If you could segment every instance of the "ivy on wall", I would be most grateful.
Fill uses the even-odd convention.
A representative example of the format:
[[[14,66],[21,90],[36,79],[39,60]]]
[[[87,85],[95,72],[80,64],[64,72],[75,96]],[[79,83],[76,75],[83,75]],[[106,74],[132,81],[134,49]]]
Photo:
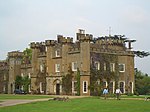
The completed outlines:
[[[105,81],[107,81],[108,86],[107,87],[111,93],[110,88],[111,90],[110,83],[111,85],[111,80],[114,80],[116,85],[114,86],[117,87],[118,87],[119,70],[118,69],[118,56],[113,54],[99,53],[91,53],[91,60],[92,58],[91,65],[91,78],[90,76],[91,86],[90,84],[91,95],[100,95],[102,90],[103,90],[104,87],[105,89],[104,82]],[[113,71],[111,71],[110,64],[111,63],[115,63],[115,70]],[[99,62],[100,64],[100,70],[96,69],[95,62]],[[105,68],[106,65],[106,70]]]
[[[77,95],[80,96],[80,71],[78,67],[77,72],[76,78],[77,82]]]

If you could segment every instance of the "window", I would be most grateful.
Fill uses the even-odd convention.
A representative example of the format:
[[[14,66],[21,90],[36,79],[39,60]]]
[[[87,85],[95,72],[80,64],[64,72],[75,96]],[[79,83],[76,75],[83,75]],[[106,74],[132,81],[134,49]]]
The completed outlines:
[[[45,83],[40,82],[40,93],[44,93],[43,89],[45,89],[43,87],[45,86],[43,84]]]
[[[60,64],[55,64],[55,72],[60,72]]]
[[[103,88],[107,87],[107,82],[105,80],[103,83]]]
[[[31,74],[29,72],[28,74],[28,78],[30,79],[31,78]]]
[[[43,72],[44,70],[44,65],[41,64],[40,67],[40,71]]]
[[[83,81],[83,93],[87,93],[88,87],[88,82],[87,81]]]
[[[25,74],[21,73],[21,77],[24,77],[24,75]]]
[[[28,91],[30,94],[31,90],[31,85],[29,85],[28,87]]]
[[[60,50],[56,50],[55,52],[55,56],[58,57],[60,57]]]
[[[119,72],[125,72],[125,64],[119,64]]]
[[[6,78],[6,74],[4,74],[4,80],[8,79]]]
[[[4,94],[6,91],[6,86],[4,84],[3,89]]]
[[[104,63],[104,72],[106,69],[106,63]]]
[[[129,83],[130,93],[133,93],[133,82],[131,82]]]
[[[115,71],[115,63],[110,63],[110,71],[113,72]]]
[[[124,89],[125,85],[124,82],[120,82],[120,91],[123,93],[125,93]]]
[[[72,71],[77,71],[77,62],[72,62]]]
[[[114,93],[114,82],[110,82],[109,87],[109,91],[110,93]]]
[[[72,93],[77,93],[77,81],[72,81]]]
[[[100,63],[99,62],[95,62],[95,66],[96,70],[100,70]]]

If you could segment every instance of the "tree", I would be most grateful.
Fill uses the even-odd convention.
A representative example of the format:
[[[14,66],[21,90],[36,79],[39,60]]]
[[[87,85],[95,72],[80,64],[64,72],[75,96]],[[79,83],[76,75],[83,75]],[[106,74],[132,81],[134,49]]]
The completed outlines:
[[[18,76],[17,74],[15,82],[15,88],[17,89],[21,89],[22,85],[23,86],[23,90],[26,92],[28,92],[28,89],[31,82],[28,76],[22,77],[23,76]]]
[[[31,63],[32,55],[32,49],[28,48],[26,48],[23,52],[23,54],[24,52],[23,63],[27,64]]]
[[[23,78],[22,77],[17,75],[15,81],[15,88],[17,89],[21,89],[21,87],[23,84]]]
[[[137,69],[135,69],[135,89],[136,93],[140,94],[141,95],[150,94],[150,76],[148,76],[148,75],[143,73]]]
[[[64,94],[69,94],[67,95],[71,94],[72,87],[72,83],[73,73],[70,65],[68,71],[67,75],[63,76],[62,79],[62,83],[63,91],[66,93]]]
[[[23,87],[25,88],[23,88],[25,92],[28,92],[29,90],[29,86],[31,82],[31,81],[28,76],[24,76],[26,77],[23,77]]]
[[[77,74],[76,78],[77,82],[77,95],[80,96],[80,71],[78,67],[77,69]]]
[[[134,51],[135,56],[142,58],[149,56],[150,54],[149,52],[141,51]]]
[[[90,71],[91,71],[90,81],[90,85],[89,88],[91,92],[91,95],[96,95],[96,96],[100,95],[100,94],[102,90],[103,79],[103,75],[100,70],[93,69],[95,68],[93,67],[92,66]],[[99,80],[100,83],[98,83]]]

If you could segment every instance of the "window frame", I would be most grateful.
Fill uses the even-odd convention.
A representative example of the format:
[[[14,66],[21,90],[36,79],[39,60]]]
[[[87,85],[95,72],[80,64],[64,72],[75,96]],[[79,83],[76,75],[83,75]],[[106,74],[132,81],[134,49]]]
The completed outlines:
[[[88,93],[88,81],[83,81],[83,93]],[[85,84],[86,82],[86,86]]]
[[[75,86],[77,83],[77,81],[72,81],[72,93],[77,93],[77,89],[76,91],[77,88],[75,89],[76,86]],[[75,85],[75,83],[76,83],[76,84]]]
[[[108,64],[104,63],[104,71],[108,70],[107,69],[107,65]]]
[[[115,63],[110,63],[110,70],[111,72],[115,72]]]
[[[119,68],[119,72],[125,72],[125,64],[121,63],[119,63],[119,66],[123,65],[123,70],[120,70],[120,67],[117,68]]]
[[[60,57],[60,49],[56,49],[58,50],[55,50],[55,57]]]
[[[95,64],[94,62],[96,70],[100,70],[100,62],[96,61],[95,60]]]
[[[77,62],[72,62],[72,71],[77,71],[78,65],[77,67]],[[75,65],[76,63],[76,67],[75,69]]]
[[[55,64],[55,72],[58,73],[60,72],[60,64]]]

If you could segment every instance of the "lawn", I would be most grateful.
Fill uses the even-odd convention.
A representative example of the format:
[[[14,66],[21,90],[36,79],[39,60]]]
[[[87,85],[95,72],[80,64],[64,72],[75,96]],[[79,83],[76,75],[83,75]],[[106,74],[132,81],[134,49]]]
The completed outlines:
[[[8,94],[0,94],[0,102],[1,100],[12,99],[38,99],[45,98],[49,98],[52,96],[46,95],[22,95]]]
[[[57,101],[52,101],[54,100],[41,102],[36,102],[28,104],[23,104],[15,106],[9,107],[2,107],[0,108],[0,112],[150,112],[150,101],[138,100],[126,100],[106,99],[108,100],[100,99],[95,97],[91,97],[89,98],[73,99],[67,102]]]

